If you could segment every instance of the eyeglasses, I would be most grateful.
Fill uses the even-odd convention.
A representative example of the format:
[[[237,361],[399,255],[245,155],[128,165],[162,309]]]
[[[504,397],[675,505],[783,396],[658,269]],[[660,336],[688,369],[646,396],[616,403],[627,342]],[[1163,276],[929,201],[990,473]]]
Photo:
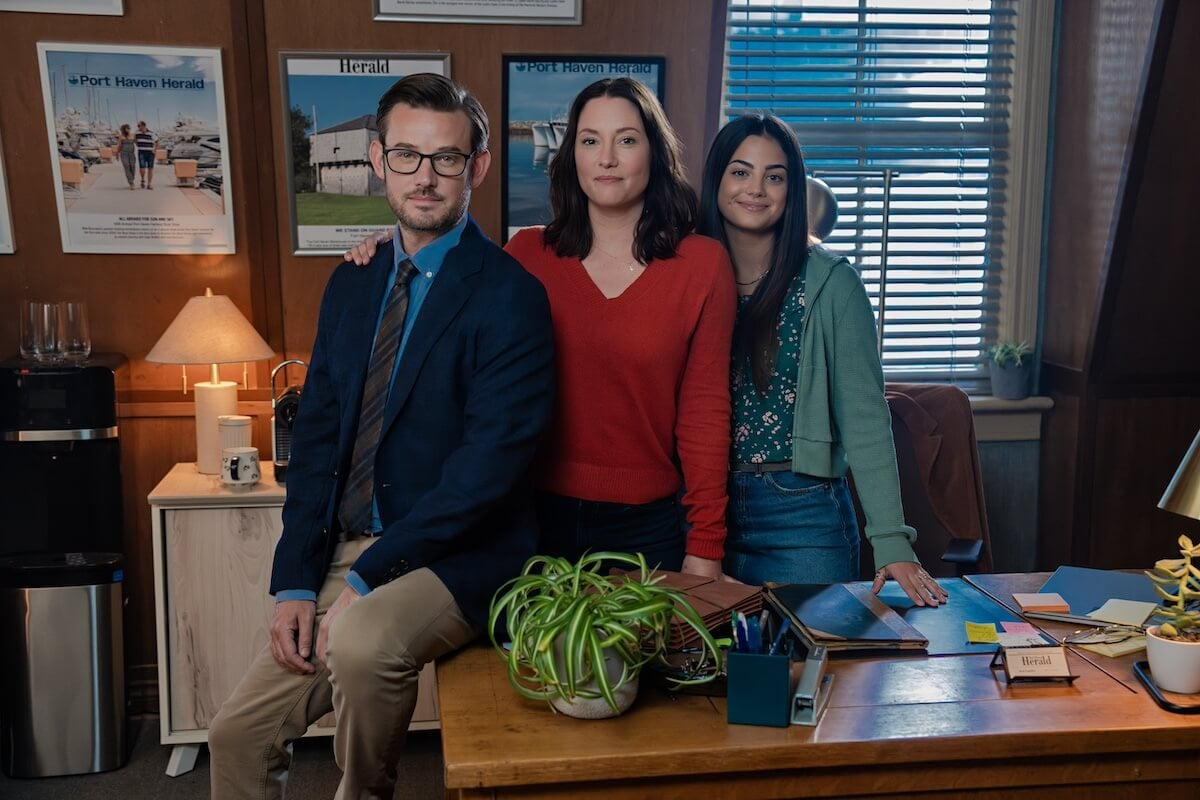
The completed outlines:
[[[457,177],[463,174],[472,155],[455,151],[444,151],[432,154],[425,154],[406,148],[392,148],[383,150],[385,164],[394,172],[406,175],[416,173],[425,159],[429,160],[435,172],[442,177]]]
[[[1063,642],[1067,644],[1116,644],[1144,634],[1144,629],[1137,626],[1115,624],[1099,628],[1081,629],[1064,638]]]

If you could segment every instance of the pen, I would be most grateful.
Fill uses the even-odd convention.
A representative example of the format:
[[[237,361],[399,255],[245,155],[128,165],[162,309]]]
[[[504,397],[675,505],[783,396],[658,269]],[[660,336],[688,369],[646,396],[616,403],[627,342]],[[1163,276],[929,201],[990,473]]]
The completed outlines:
[[[741,646],[738,634],[738,612],[734,609],[731,613],[731,637],[733,641],[733,649],[736,651],[741,651]]]
[[[786,634],[790,627],[790,619],[784,618],[768,651],[768,655],[774,655],[778,650]]]

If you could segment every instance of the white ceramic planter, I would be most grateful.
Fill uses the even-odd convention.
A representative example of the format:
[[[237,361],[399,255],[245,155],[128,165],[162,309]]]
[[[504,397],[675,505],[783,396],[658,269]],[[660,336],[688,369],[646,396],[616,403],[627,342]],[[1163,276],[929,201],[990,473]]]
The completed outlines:
[[[617,704],[617,711],[613,709],[602,696],[593,698],[577,696],[568,701],[556,696],[550,700],[552,706],[558,711],[566,715],[581,719],[603,719],[616,716],[627,710],[636,698],[640,675],[634,675],[629,681],[614,690],[614,698]],[[611,650],[605,650],[605,667],[611,684],[615,684],[621,677],[623,671],[621,657]],[[556,640],[553,646],[555,650],[558,669],[561,675],[566,669],[562,662],[560,641]],[[588,693],[600,694],[596,684],[594,680],[577,686],[578,689]]]
[[[1152,626],[1147,629],[1147,652],[1151,670],[1155,683],[1163,690],[1179,693],[1190,694],[1200,692],[1200,643],[1163,638],[1158,635],[1158,626]]]

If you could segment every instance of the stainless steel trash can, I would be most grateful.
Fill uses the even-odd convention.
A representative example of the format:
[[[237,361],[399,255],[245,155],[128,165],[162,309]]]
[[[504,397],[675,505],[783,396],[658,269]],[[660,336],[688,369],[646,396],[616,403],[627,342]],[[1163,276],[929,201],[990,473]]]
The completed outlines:
[[[0,766],[9,777],[41,777],[99,772],[121,767],[126,757],[126,726],[124,693],[121,556],[109,553],[34,554],[0,557]]]

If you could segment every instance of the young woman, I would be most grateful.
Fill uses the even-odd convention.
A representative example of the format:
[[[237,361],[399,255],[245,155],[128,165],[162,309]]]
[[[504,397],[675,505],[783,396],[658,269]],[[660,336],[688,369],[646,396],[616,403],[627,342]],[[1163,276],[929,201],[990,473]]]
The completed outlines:
[[[558,393],[555,418],[535,472],[543,552],[575,559],[585,550],[639,551],[662,568],[719,576],[723,551],[729,442],[728,366],[736,297],[727,253],[714,241],[694,234],[697,198],[684,177],[678,140],[655,96],[643,85],[627,78],[601,80],[585,88],[573,102],[563,143],[549,166],[553,220],[547,227],[522,230],[505,248],[542,282],[549,296],[555,332]],[[676,496],[683,485],[689,532],[681,532]],[[346,256],[363,264],[375,248],[369,240]]]
[[[754,585],[766,581],[822,583],[857,579],[859,532],[845,474],[852,467],[877,568],[873,590],[879,591],[888,577],[896,579],[915,604],[939,605],[947,594],[918,564],[911,546],[916,532],[904,523],[893,442],[871,307],[861,280],[844,257],[808,242],[805,169],[798,140],[789,125],[770,115],[747,115],[730,122],[719,132],[706,158],[698,230],[722,242],[729,251],[739,293],[732,352],[733,425],[725,572]]]
[[[119,134],[117,144],[117,151],[119,160],[122,165],[129,189],[134,190],[134,180],[136,176],[137,166],[136,139],[129,124],[122,124],[119,129]]]

